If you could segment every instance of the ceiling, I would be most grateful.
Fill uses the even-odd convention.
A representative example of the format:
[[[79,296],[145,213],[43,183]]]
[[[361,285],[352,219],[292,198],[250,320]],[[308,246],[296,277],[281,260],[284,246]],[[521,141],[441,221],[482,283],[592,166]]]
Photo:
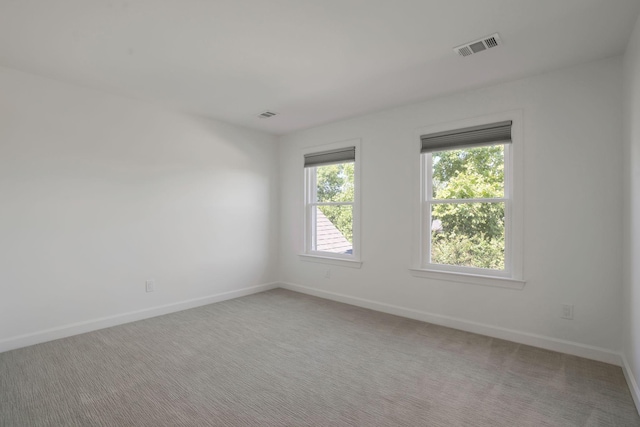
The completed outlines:
[[[279,134],[458,91],[483,86],[622,53],[640,11],[640,0],[110,0],[0,0],[0,65],[161,104],[275,134]],[[499,31],[504,45],[464,58],[453,52],[453,47],[485,36]],[[256,116],[267,109],[280,114],[264,120]]]

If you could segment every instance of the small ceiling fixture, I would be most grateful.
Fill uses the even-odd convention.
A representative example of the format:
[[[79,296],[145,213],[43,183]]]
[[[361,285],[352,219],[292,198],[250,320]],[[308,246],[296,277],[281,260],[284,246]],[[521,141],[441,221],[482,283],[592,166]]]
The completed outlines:
[[[496,47],[502,44],[501,39],[498,33],[496,33],[482,38],[453,48],[455,52],[462,56],[469,56],[473,54],[478,53],[485,50]]]
[[[264,111],[257,116],[260,118],[270,118],[277,115],[277,113],[269,111]]]

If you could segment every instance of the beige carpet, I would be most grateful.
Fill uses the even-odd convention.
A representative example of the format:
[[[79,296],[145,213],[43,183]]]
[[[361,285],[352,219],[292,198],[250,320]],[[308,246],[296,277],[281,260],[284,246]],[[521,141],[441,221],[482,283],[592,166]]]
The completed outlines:
[[[280,289],[0,354],[0,426],[479,426],[640,426],[640,421],[620,367],[392,316]]]

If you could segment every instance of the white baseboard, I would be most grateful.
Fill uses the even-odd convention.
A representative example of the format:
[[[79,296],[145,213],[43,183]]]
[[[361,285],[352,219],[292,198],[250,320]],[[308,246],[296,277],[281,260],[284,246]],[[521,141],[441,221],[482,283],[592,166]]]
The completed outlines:
[[[236,298],[277,288],[280,284],[274,282],[221,293],[212,295],[144,309],[65,325],[36,332],[0,340],[0,352],[7,351],[53,340],[135,321],[171,313]]]
[[[636,378],[633,371],[630,366],[624,352],[623,352],[621,356],[623,365],[622,366],[623,371],[637,410],[640,416],[640,390],[637,383]]]
[[[563,353],[612,364],[622,367],[622,361],[619,353],[606,349],[540,335],[489,325],[462,319],[398,306],[336,293],[330,292],[292,283],[281,283],[280,287],[286,289],[340,302],[399,316],[413,319],[492,337]]]
[[[281,288],[390,314],[413,319],[519,343],[578,356],[590,359],[621,366],[637,409],[640,415],[640,390],[632,370],[624,354],[620,354],[606,349],[515,330],[483,324],[466,320],[374,301],[285,282],[274,282],[245,288],[126,313],[94,319],[0,340],[0,353],[19,348],[122,324],[245,296],[277,288]]]

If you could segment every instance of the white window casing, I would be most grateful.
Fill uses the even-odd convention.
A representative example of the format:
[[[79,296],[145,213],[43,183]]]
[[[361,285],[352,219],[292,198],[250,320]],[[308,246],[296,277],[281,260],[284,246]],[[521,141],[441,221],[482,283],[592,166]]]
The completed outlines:
[[[360,140],[358,139],[305,148],[302,153],[304,176],[303,175],[304,185],[304,238],[302,251],[299,256],[303,260],[359,268],[361,264],[360,231],[360,180],[361,168],[360,164],[361,152]],[[316,250],[318,246],[317,235],[317,221],[323,221],[331,227],[330,223],[319,210],[317,206],[349,206],[352,210],[352,232],[351,253],[338,253],[331,251]],[[316,167],[326,165],[350,162],[353,157],[354,169],[354,195],[352,201],[337,202],[317,201]]]
[[[423,154],[418,154],[419,200],[417,227],[419,232],[414,253],[413,266],[410,270],[414,276],[438,280],[520,289],[524,286],[522,255],[523,251],[523,195],[522,191],[523,165],[523,115],[521,110],[507,112],[425,127],[415,130]],[[431,141],[423,141],[424,135],[433,136],[445,135],[451,131],[476,127],[482,129],[483,125],[511,121],[511,142],[504,144],[504,194],[503,198],[481,199],[433,199],[432,194],[432,156],[425,147]],[[439,203],[475,203],[504,203],[505,215],[505,239],[504,270],[500,270],[440,264],[430,263],[431,246],[431,207]],[[450,149],[462,148],[465,144],[455,145],[455,137],[464,143],[464,134],[462,138],[455,136],[436,141],[436,144],[450,144],[449,146],[439,145],[432,151],[442,151]],[[500,140],[485,145],[500,145]]]

